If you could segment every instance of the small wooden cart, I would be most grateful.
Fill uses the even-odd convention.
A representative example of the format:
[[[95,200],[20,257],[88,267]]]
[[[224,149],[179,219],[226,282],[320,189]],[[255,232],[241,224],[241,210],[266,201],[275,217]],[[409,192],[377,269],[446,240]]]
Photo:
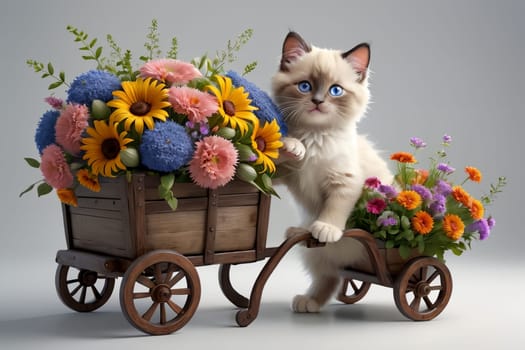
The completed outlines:
[[[185,325],[192,317],[198,306],[201,293],[200,280],[195,267],[219,263],[219,284],[226,298],[242,310],[238,311],[236,319],[239,326],[247,326],[257,317],[265,284],[278,263],[291,248],[302,242],[312,249],[323,246],[306,231],[299,232],[286,240],[278,247],[266,248],[270,202],[270,198],[247,183],[234,182],[218,190],[207,190],[188,183],[176,184],[172,189],[180,204],[175,212],[158,195],[159,177],[154,175],[134,174],[129,178],[103,179],[101,192],[95,193],[81,189],[77,190],[78,207],[63,206],[67,250],[57,251],[56,259],[58,264],[55,281],[58,295],[65,305],[78,312],[90,312],[104,305],[112,294],[116,277],[122,277],[120,288],[120,303],[122,311],[129,322],[139,330],[155,335],[172,333]],[[402,264],[392,264],[386,250],[379,248],[370,234],[360,230],[348,230],[344,235],[361,241],[370,256],[370,264],[346,268],[340,272],[344,283],[338,299],[345,303],[355,303],[365,295],[372,282],[393,288],[396,305],[404,315],[414,320],[427,320],[435,317],[443,310],[449,299],[452,286],[450,274],[446,266],[432,257],[419,257]],[[249,298],[243,296],[235,290],[230,279],[231,265],[255,262],[269,258],[255,281]],[[407,300],[410,294],[416,295],[412,301]],[[437,299],[431,299],[432,293],[437,293]],[[421,309],[421,300],[426,307]],[[347,295],[350,286],[352,294]]]

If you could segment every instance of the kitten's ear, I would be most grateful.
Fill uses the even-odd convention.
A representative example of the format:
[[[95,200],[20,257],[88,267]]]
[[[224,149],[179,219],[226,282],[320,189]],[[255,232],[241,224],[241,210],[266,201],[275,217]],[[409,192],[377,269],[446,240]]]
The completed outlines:
[[[287,65],[293,61],[300,57],[306,53],[311,51],[311,47],[304,40],[300,35],[295,32],[291,31],[286,37],[283,44],[281,61],[280,66],[280,71],[287,71],[288,69]]]
[[[361,43],[350,50],[342,54],[342,57],[350,63],[356,72],[360,75],[359,82],[365,81],[370,60],[370,47],[368,43]]]

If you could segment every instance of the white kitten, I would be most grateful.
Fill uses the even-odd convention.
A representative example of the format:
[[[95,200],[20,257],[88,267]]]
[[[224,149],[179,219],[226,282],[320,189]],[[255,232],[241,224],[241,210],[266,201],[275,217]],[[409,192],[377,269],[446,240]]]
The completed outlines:
[[[306,295],[297,296],[293,303],[293,309],[298,312],[317,312],[330,298],[338,287],[340,279],[337,271],[344,266],[363,258],[362,249],[359,243],[352,239],[341,239],[346,221],[361,193],[364,182],[368,177],[377,176],[384,184],[392,182],[392,176],[387,165],[364,136],[358,135],[356,125],[365,112],[369,101],[368,78],[367,73],[371,48],[366,44],[361,44],[346,52],[319,48],[308,45],[297,33],[290,32],[284,42],[280,68],[272,80],[273,95],[284,116],[289,129],[289,136],[284,139],[284,152],[292,158],[278,165],[278,173],[307,215],[304,225],[319,241],[328,243],[324,248],[305,249],[305,263],[312,277],[312,284]]]

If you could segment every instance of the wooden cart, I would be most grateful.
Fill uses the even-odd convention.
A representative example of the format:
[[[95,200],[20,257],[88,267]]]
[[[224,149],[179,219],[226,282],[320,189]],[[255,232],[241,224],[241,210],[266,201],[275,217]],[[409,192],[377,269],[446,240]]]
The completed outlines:
[[[93,311],[105,304],[111,295],[116,278],[122,277],[120,288],[120,303],[123,314],[134,327],[149,334],[169,334],[183,327],[192,317],[198,306],[201,293],[200,280],[195,267],[219,263],[219,284],[226,298],[242,310],[238,311],[236,319],[239,326],[247,326],[257,317],[264,287],[268,279],[285,254],[300,242],[312,249],[323,247],[307,231],[301,231],[286,240],[278,247],[268,248],[266,242],[271,198],[244,182],[234,182],[218,190],[207,190],[192,184],[176,184],[172,189],[180,202],[175,212],[158,195],[159,177],[134,173],[129,180],[124,177],[103,180],[101,192],[95,193],[81,189],[77,190],[78,207],[62,206],[68,250],[58,250],[56,258],[58,265],[55,281],[58,295],[65,305],[79,312]],[[360,230],[348,230],[344,235],[361,241],[370,256],[370,263],[341,270],[343,286],[338,299],[347,304],[356,302],[364,296],[372,283],[393,287],[395,302],[402,313],[413,320],[426,320],[434,318],[443,310],[449,299],[452,286],[450,274],[446,266],[432,257],[417,257],[405,263],[393,262],[387,250],[379,248],[370,234]],[[255,281],[249,299],[237,292],[230,281],[230,270],[232,265],[254,262],[269,258]],[[412,300],[407,299],[411,293],[416,297]]]

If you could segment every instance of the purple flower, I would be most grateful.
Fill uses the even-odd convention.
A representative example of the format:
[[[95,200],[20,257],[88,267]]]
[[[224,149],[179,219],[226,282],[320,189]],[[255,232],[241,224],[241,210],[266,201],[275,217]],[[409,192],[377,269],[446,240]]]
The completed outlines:
[[[385,195],[386,198],[391,199],[396,197],[397,195],[397,191],[393,186],[385,185],[380,185],[378,189],[378,191],[384,195]]]
[[[480,240],[484,240],[488,238],[490,234],[490,229],[488,221],[486,219],[482,219],[480,220],[473,222],[475,223],[470,224],[467,230],[471,232],[478,232],[480,236]]]
[[[451,143],[452,139],[453,138],[449,135],[445,134],[442,139],[443,140],[443,144],[445,145],[449,145]]]
[[[437,165],[437,169],[442,172],[446,174],[450,174],[454,172],[455,170],[454,168],[445,163],[441,163]]]
[[[410,139],[410,145],[415,148],[417,149],[426,147],[427,144],[421,139],[417,137],[413,137],[411,138]]]
[[[452,188],[450,184],[447,182],[443,180],[438,180],[434,188],[434,192],[440,194],[444,196],[448,196],[452,192]]]
[[[411,189],[416,192],[421,196],[424,201],[427,201],[431,199],[432,198],[432,194],[430,190],[426,187],[422,185],[418,184],[416,184],[411,186]]]
[[[370,177],[365,180],[365,186],[369,188],[376,189],[381,185],[381,181],[376,177]]]
[[[436,193],[433,198],[433,202],[430,205],[429,209],[433,216],[439,215],[444,213],[446,209],[446,199],[445,195],[438,193]]]
[[[490,229],[491,229],[495,226],[496,222],[495,219],[491,216],[487,218],[487,222]]]
[[[398,220],[395,215],[392,211],[386,211],[381,214],[381,215],[377,220],[376,222],[378,226],[382,226],[385,227],[394,226],[398,224]]]
[[[385,201],[381,198],[373,198],[367,202],[366,209],[369,213],[374,214],[380,214],[386,207],[387,206]]]

